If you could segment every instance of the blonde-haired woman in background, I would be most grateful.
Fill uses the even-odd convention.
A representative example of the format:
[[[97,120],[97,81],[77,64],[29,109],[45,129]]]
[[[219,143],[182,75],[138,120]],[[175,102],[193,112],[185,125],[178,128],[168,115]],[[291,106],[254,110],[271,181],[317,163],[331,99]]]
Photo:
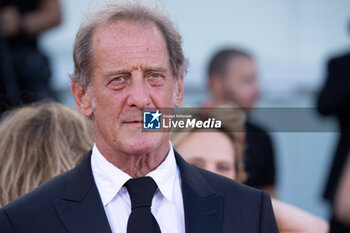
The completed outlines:
[[[242,183],[246,177],[244,169],[242,165],[244,142],[244,137],[243,128],[245,117],[244,113],[236,108],[228,106],[197,111],[184,112],[184,115],[192,115],[192,118],[203,120],[210,118],[214,118],[222,121],[222,127],[219,129],[197,129],[193,128],[187,129],[175,129],[171,134],[171,140],[174,147],[184,158],[188,162],[199,167],[227,177]],[[327,221],[295,207],[272,198],[272,203],[278,227],[281,233],[325,233],[329,231],[329,225]]]
[[[86,119],[81,116],[75,111],[61,104],[53,102],[45,102],[19,108],[10,112],[7,116],[0,124],[0,207],[4,206],[13,200],[23,195],[49,179],[72,168],[77,164],[93,145],[93,131]]]

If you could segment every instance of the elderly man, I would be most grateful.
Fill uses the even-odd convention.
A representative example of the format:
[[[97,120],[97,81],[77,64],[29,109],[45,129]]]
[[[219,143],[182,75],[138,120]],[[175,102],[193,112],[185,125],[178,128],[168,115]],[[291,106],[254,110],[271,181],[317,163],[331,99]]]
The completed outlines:
[[[223,232],[264,232],[269,233],[278,232],[268,195],[261,191],[257,191],[188,164],[173,150],[167,133],[147,133],[142,131],[142,110],[147,107],[160,108],[181,106],[183,99],[183,78],[186,66],[181,45],[181,37],[169,19],[160,12],[138,5],[127,5],[123,6],[113,6],[94,12],[82,25],[77,34],[74,50],[75,71],[72,77],[72,89],[79,112],[92,119],[95,132],[95,145],[82,162],[74,169],[55,178],[0,210],[0,232],[61,233],[65,232],[84,233],[126,232],[130,233],[171,232],[216,233]]]

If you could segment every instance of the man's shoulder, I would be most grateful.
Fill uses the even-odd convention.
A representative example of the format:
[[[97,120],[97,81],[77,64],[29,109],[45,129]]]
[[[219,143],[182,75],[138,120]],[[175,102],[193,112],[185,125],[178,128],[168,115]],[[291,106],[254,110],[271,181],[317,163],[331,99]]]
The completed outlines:
[[[13,226],[13,232],[49,232],[47,226],[56,225],[59,232],[63,232],[61,228],[62,226],[57,224],[59,219],[54,204],[54,200],[62,198],[63,194],[67,189],[67,185],[71,178],[72,170],[51,179],[30,192],[12,202],[3,208],[0,212],[0,225],[4,225],[3,227],[7,225],[6,232],[12,232],[10,230]],[[0,232],[4,229],[0,227]]]
[[[193,218],[197,218],[199,213],[198,209],[202,210],[206,208],[215,209],[218,217],[222,223],[222,232],[277,232],[270,199],[266,192],[249,187],[227,178],[189,164],[181,159],[179,154],[175,152],[180,170],[183,186],[184,203],[187,204],[187,211],[196,213]]]
[[[12,202],[3,208],[0,214],[0,222],[8,225],[11,224],[16,230],[16,232],[66,232],[65,231],[60,219],[60,215],[57,208],[64,201],[71,203],[76,203],[85,199],[94,183],[91,168],[91,153],[88,153],[79,165],[78,164],[75,168],[53,178],[38,187],[32,191]],[[55,229],[54,231],[53,230],[53,225]]]
[[[203,176],[208,183],[216,192],[225,196],[226,197],[231,198],[229,197],[234,197],[241,200],[261,198],[263,191],[250,187],[233,180],[228,178],[211,172],[204,169],[198,168],[196,167]]]
[[[37,217],[45,217],[46,213],[54,213],[54,200],[59,199],[81,199],[87,192],[90,188],[93,179],[92,175],[89,176],[88,172],[92,173],[90,168],[90,172],[88,168],[90,160],[90,156],[86,156],[82,162],[74,168],[51,179],[36,188],[30,192],[17,199],[6,206],[3,209],[9,217],[13,219],[17,217],[25,218],[25,217],[31,216],[34,211]]]
[[[201,190],[204,190],[201,188],[205,187],[205,191],[203,193],[209,194],[210,193],[215,193],[219,195],[224,196],[226,200],[246,200],[250,201],[254,199],[259,199],[263,193],[263,191],[249,187],[245,185],[228,178],[198,167],[187,163],[175,150],[175,154],[177,161],[181,173],[182,182],[189,185],[194,189]]]
[[[31,209],[34,204],[37,208],[37,205],[44,205],[56,198],[61,197],[66,189],[67,182],[70,180],[73,172],[71,170],[52,178],[46,182],[42,184],[30,192],[20,197],[12,202],[3,208],[7,211],[14,209],[21,208],[26,208]]]
[[[258,222],[265,221],[262,213],[270,219],[266,222],[270,222],[273,228],[274,220],[270,197],[267,192],[250,187],[227,178],[202,169],[198,168],[199,172],[200,172],[217,195],[222,197],[223,203],[223,220],[225,226],[240,225],[240,221],[245,220],[248,225],[254,229],[258,229]],[[255,230],[251,230],[251,232],[255,232]],[[268,231],[271,232],[278,232],[276,231]],[[248,228],[247,231],[242,232],[248,232]]]
[[[350,62],[350,53],[345,53],[347,54],[343,54],[332,57],[328,60],[328,65],[332,67],[332,66],[339,65],[343,65],[344,63],[349,64]]]

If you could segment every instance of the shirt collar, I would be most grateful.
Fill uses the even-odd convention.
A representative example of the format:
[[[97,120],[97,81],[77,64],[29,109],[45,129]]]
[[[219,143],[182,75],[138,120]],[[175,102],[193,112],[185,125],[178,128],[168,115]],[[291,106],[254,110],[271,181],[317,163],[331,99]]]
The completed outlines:
[[[95,181],[100,194],[103,205],[105,206],[118,194],[125,183],[132,177],[115,166],[106,159],[100,152],[94,143],[92,150],[92,156],[91,161],[92,169]],[[172,201],[174,184],[176,180],[177,171],[177,167],[174,153],[172,145],[169,140],[169,151],[165,159],[157,168],[146,175],[152,177],[156,183],[162,195],[170,201]]]
[[[146,175],[152,177],[156,183],[160,191],[163,195],[166,198],[170,201],[172,201],[172,196],[173,192],[174,184],[176,180],[177,171],[177,167],[173,148],[171,143],[169,140],[169,151],[165,159],[157,168]]]
[[[120,190],[123,186],[131,177],[126,173],[121,170],[108,161],[100,152],[95,143],[92,150],[91,164],[95,182],[99,191],[103,205],[106,206],[114,197]]]

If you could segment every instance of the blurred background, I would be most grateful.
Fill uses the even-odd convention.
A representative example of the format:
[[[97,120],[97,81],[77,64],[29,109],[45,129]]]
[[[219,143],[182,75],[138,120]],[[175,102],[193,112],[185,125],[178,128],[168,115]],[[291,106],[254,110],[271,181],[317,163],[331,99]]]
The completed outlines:
[[[349,31],[350,13],[350,0],[248,0],[244,1],[232,0],[228,1],[222,0],[211,1],[161,0],[158,4],[166,9],[183,36],[185,53],[190,63],[189,70],[185,80],[185,106],[199,106],[207,97],[207,64],[213,53],[219,49],[228,46],[243,48],[251,52],[257,61],[262,92],[257,107],[296,107],[314,108],[316,99],[316,95],[325,80],[326,62],[331,56],[344,53],[350,50],[350,35]],[[327,218],[329,213],[329,205],[321,198],[329,170],[338,133],[333,120],[319,117],[316,111],[310,111],[309,121],[329,125],[333,130],[326,132],[272,132],[276,156],[277,180],[277,195],[279,199],[300,207],[314,214]],[[52,84],[61,101],[70,106],[75,106],[71,95],[68,74],[73,71],[72,50],[75,35],[83,16],[89,9],[101,4],[101,1],[85,0],[60,0],[63,14],[62,23],[57,27],[48,31],[40,37],[39,44],[42,49],[50,58],[53,75]]]

